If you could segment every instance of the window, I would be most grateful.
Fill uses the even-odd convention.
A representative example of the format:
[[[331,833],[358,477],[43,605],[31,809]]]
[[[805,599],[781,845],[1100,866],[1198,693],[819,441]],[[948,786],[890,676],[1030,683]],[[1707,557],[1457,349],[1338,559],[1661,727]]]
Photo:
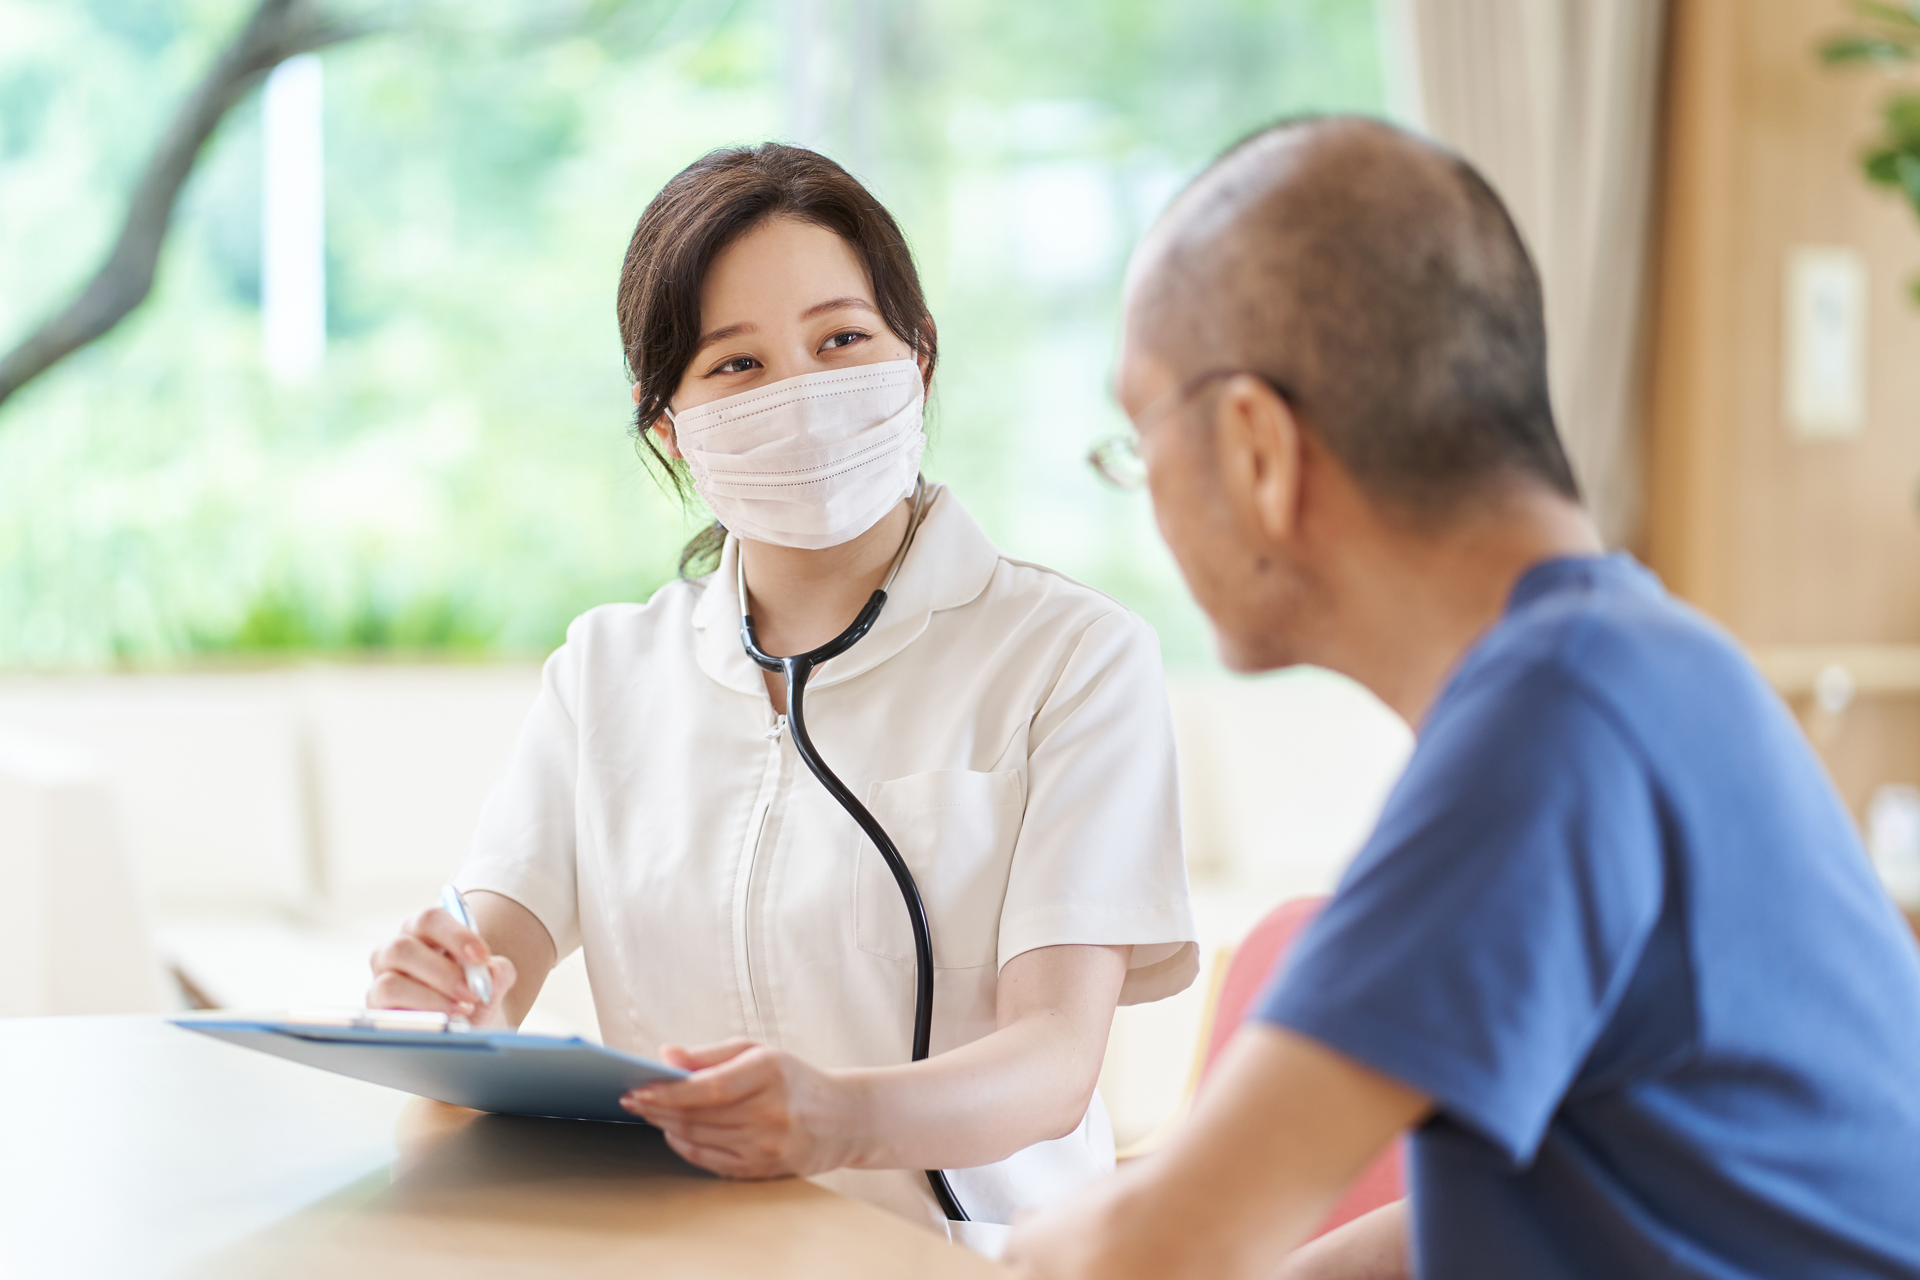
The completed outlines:
[[[1088,446],[1121,425],[1108,397],[1121,273],[1129,247],[1175,190],[1225,144],[1280,115],[1306,110],[1379,110],[1383,95],[1371,0],[1058,0],[756,0],[735,4],[631,2],[593,26],[555,31],[532,24],[551,7],[522,5],[526,20],[367,38],[323,55],[326,355],[309,380],[271,376],[261,337],[262,139],[259,101],[237,108],[202,159],[178,215],[154,296],[118,330],[0,406],[0,665],[65,666],[257,651],[357,648],[538,654],[558,641],[573,614],[603,600],[642,599],[672,574],[679,543],[697,525],[649,480],[635,455],[612,302],[631,224],[660,182],[707,147],[780,135],[821,147],[866,179],[906,226],[922,264],[943,339],[926,471],[953,486],[1004,549],[1094,584],[1148,616],[1174,662],[1206,661],[1206,631],[1155,534],[1145,497],[1105,492],[1081,463]],[[0,342],[8,346],[93,270],[153,136],[246,6],[0,0]]]

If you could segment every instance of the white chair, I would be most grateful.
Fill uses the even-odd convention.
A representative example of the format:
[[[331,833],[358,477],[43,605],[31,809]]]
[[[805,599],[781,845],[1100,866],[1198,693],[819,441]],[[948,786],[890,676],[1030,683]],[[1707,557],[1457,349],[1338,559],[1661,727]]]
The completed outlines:
[[[79,749],[112,779],[127,854],[154,909],[162,913],[304,912],[313,904],[317,848],[309,810],[301,726],[289,676],[276,672],[178,674],[23,676],[0,679],[0,731]]]
[[[73,749],[22,736],[0,735],[0,1016],[156,1012],[172,1007],[143,906],[122,843],[113,788],[104,770],[89,757]]]
[[[310,749],[314,826],[319,832],[324,897],[335,915],[348,918],[372,910],[406,911],[432,905],[439,887],[464,855],[485,799],[505,765],[540,686],[540,666],[522,663],[463,666],[316,666],[299,673],[300,705]]]

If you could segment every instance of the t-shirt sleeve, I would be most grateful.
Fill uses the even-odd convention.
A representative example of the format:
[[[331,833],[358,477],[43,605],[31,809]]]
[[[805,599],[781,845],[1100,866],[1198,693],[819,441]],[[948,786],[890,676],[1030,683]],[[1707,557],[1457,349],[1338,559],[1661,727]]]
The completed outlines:
[[[1302,1033],[1431,1097],[1439,1111],[1483,1135],[1518,1165],[1529,1163],[1543,1133],[1623,992],[1661,909],[1665,880],[1659,812],[1648,770],[1614,721],[1564,673],[1550,666],[1516,674],[1484,673],[1478,684],[1442,701],[1370,839],[1331,901],[1259,1001],[1258,1017]]]
[[[1146,623],[1118,610],[1097,620],[1081,635],[1030,728],[1026,805],[1000,919],[998,964],[1026,951],[1050,945],[1132,945],[1132,958],[1120,999],[1122,1004],[1145,1003],[1174,994],[1190,984],[1199,967],[1180,830],[1173,731],[1157,639]]]
[[[580,946],[576,864],[576,792],[578,768],[578,733],[569,708],[576,685],[575,652],[565,644],[546,661],[539,692],[515,744],[508,765],[485,801],[473,841],[454,878],[461,891],[486,890],[504,895],[530,910],[548,931],[560,959]]]

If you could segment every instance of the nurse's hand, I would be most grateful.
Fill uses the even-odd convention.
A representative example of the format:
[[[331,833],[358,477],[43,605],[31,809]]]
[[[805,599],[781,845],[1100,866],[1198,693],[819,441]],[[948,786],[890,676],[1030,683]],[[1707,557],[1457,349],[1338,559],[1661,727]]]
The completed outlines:
[[[505,956],[491,955],[479,934],[458,924],[449,914],[437,907],[422,912],[407,921],[398,936],[373,952],[370,958],[373,980],[367,994],[367,1007],[435,1011],[462,1016],[475,1026],[505,1025],[503,1005],[517,978],[515,966]],[[467,964],[487,965],[491,973],[493,999],[484,1005],[468,983],[463,966]]]
[[[693,1050],[665,1045],[660,1054],[667,1063],[693,1072],[686,1080],[651,1084],[622,1097],[622,1106],[663,1129],[670,1146],[688,1162],[732,1178],[762,1178],[819,1173],[853,1163],[849,1118],[856,1114],[851,1086],[833,1074],[813,1067],[791,1054],[743,1039]]]

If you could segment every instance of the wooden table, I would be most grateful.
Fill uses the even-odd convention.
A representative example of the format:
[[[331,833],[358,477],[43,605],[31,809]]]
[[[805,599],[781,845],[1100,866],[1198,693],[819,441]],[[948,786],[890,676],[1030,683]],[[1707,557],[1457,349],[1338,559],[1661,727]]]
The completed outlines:
[[[0,1276],[8,1280],[86,1280],[90,1277],[464,1277],[912,1277],[916,1280],[989,1280],[1006,1272],[917,1226],[799,1180],[741,1184],[714,1178],[681,1162],[650,1127],[483,1115],[441,1106],[194,1035],[154,1018],[0,1019]]]

